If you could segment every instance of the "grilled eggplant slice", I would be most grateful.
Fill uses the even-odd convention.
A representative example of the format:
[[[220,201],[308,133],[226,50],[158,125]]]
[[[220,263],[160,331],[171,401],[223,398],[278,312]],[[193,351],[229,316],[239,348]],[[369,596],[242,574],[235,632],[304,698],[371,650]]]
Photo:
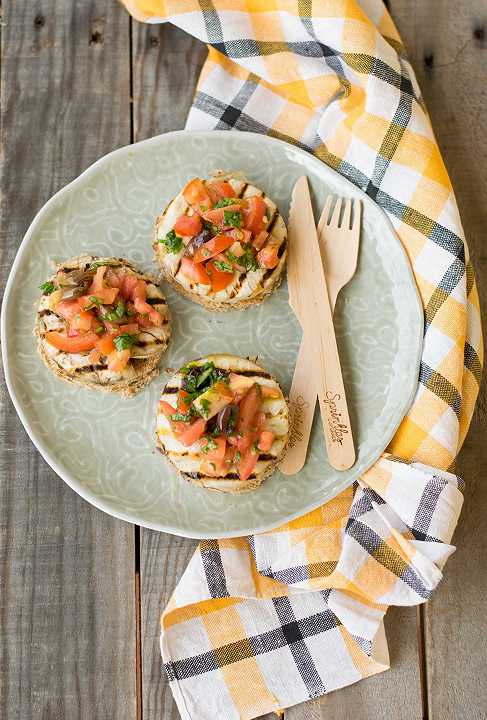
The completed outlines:
[[[160,267],[164,278],[186,297],[215,311],[239,309],[261,302],[279,286],[284,270],[287,252],[287,231],[285,223],[274,202],[261,190],[234,173],[219,172],[209,179],[193,178],[157,219],[153,244],[156,261]]]
[[[163,389],[158,407],[156,429],[157,447],[189,482],[209,490],[231,493],[240,493],[255,489],[272,473],[284,455],[289,432],[288,406],[278,382],[264,369],[251,360],[228,354],[215,354],[191,362],[172,376]]]
[[[46,366],[58,377],[66,381],[87,387],[125,396],[132,396],[158,375],[160,358],[167,348],[171,332],[169,309],[164,296],[155,279],[138,271],[130,262],[122,258],[87,256],[74,257],[59,265],[54,275],[41,286],[43,294],[38,303],[34,333],[37,339],[39,353]]]

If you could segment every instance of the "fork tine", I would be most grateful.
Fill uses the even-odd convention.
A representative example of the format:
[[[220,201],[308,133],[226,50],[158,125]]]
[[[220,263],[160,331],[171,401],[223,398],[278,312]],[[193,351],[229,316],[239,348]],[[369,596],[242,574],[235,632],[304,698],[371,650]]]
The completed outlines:
[[[318,231],[320,232],[322,228],[327,226],[328,224],[333,198],[333,195],[328,195],[318,224]]]
[[[361,219],[362,205],[361,200],[353,200],[353,215],[351,227],[352,230],[359,230],[361,226]]]
[[[341,227],[346,229],[350,229],[351,214],[352,202],[350,199],[346,199],[341,226]]]
[[[334,227],[338,228],[339,226],[340,213],[342,205],[342,199],[338,196],[336,203],[329,225],[330,227]]]

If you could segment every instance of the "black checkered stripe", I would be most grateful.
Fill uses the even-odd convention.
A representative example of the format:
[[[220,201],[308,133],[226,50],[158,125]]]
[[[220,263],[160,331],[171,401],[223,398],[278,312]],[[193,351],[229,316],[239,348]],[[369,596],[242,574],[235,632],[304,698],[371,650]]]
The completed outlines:
[[[191,657],[167,663],[165,666],[170,682],[181,681],[206,673],[216,671],[234,663],[261,655],[271,653],[286,647],[289,649],[295,671],[301,678],[305,685],[310,699],[326,693],[327,689],[316,667],[306,642],[308,638],[336,631],[342,623],[326,605],[327,594],[322,594],[323,611],[300,619],[296,619],[291,602],[286,596],[267,601],[274,611],[276,625],[274,629],[224,645]],[[367,641],[360,638],[360,645],[367,649]]]

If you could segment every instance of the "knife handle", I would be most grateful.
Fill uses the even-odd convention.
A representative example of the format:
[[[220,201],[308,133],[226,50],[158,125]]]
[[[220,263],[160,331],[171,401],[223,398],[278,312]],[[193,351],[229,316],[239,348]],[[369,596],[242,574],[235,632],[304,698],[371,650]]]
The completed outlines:
[[[285,475],[292,475],[300,471],[305,464],[312,423],[316,404],[317,388],[312,379],[314,370],[312,356],[303,334],[299,350],[289,396],[290,416],[290,431],[288,444],[285,457],[278,467]]]

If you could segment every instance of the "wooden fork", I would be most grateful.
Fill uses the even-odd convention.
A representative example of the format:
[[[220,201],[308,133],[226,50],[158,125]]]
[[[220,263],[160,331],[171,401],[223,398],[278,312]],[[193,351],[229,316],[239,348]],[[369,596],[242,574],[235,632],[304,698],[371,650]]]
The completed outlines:
[[[331,309],[333,313],[338,294],[354,275],[357,264],[361,222],[361,201],[337,198],[331,217],[334,196],[328,195],[317,229],[321,255],[325,273]],[[313,374],[312,355],[304,335],[299,350],[289,397],[291,410],[291,438],[286,455],[279,467],[284,474],[291,475],[300,471],[305,462],[317,396],[316,384],[312,382]],[[320,409],[323,415],[325,410],[320,401]]]

